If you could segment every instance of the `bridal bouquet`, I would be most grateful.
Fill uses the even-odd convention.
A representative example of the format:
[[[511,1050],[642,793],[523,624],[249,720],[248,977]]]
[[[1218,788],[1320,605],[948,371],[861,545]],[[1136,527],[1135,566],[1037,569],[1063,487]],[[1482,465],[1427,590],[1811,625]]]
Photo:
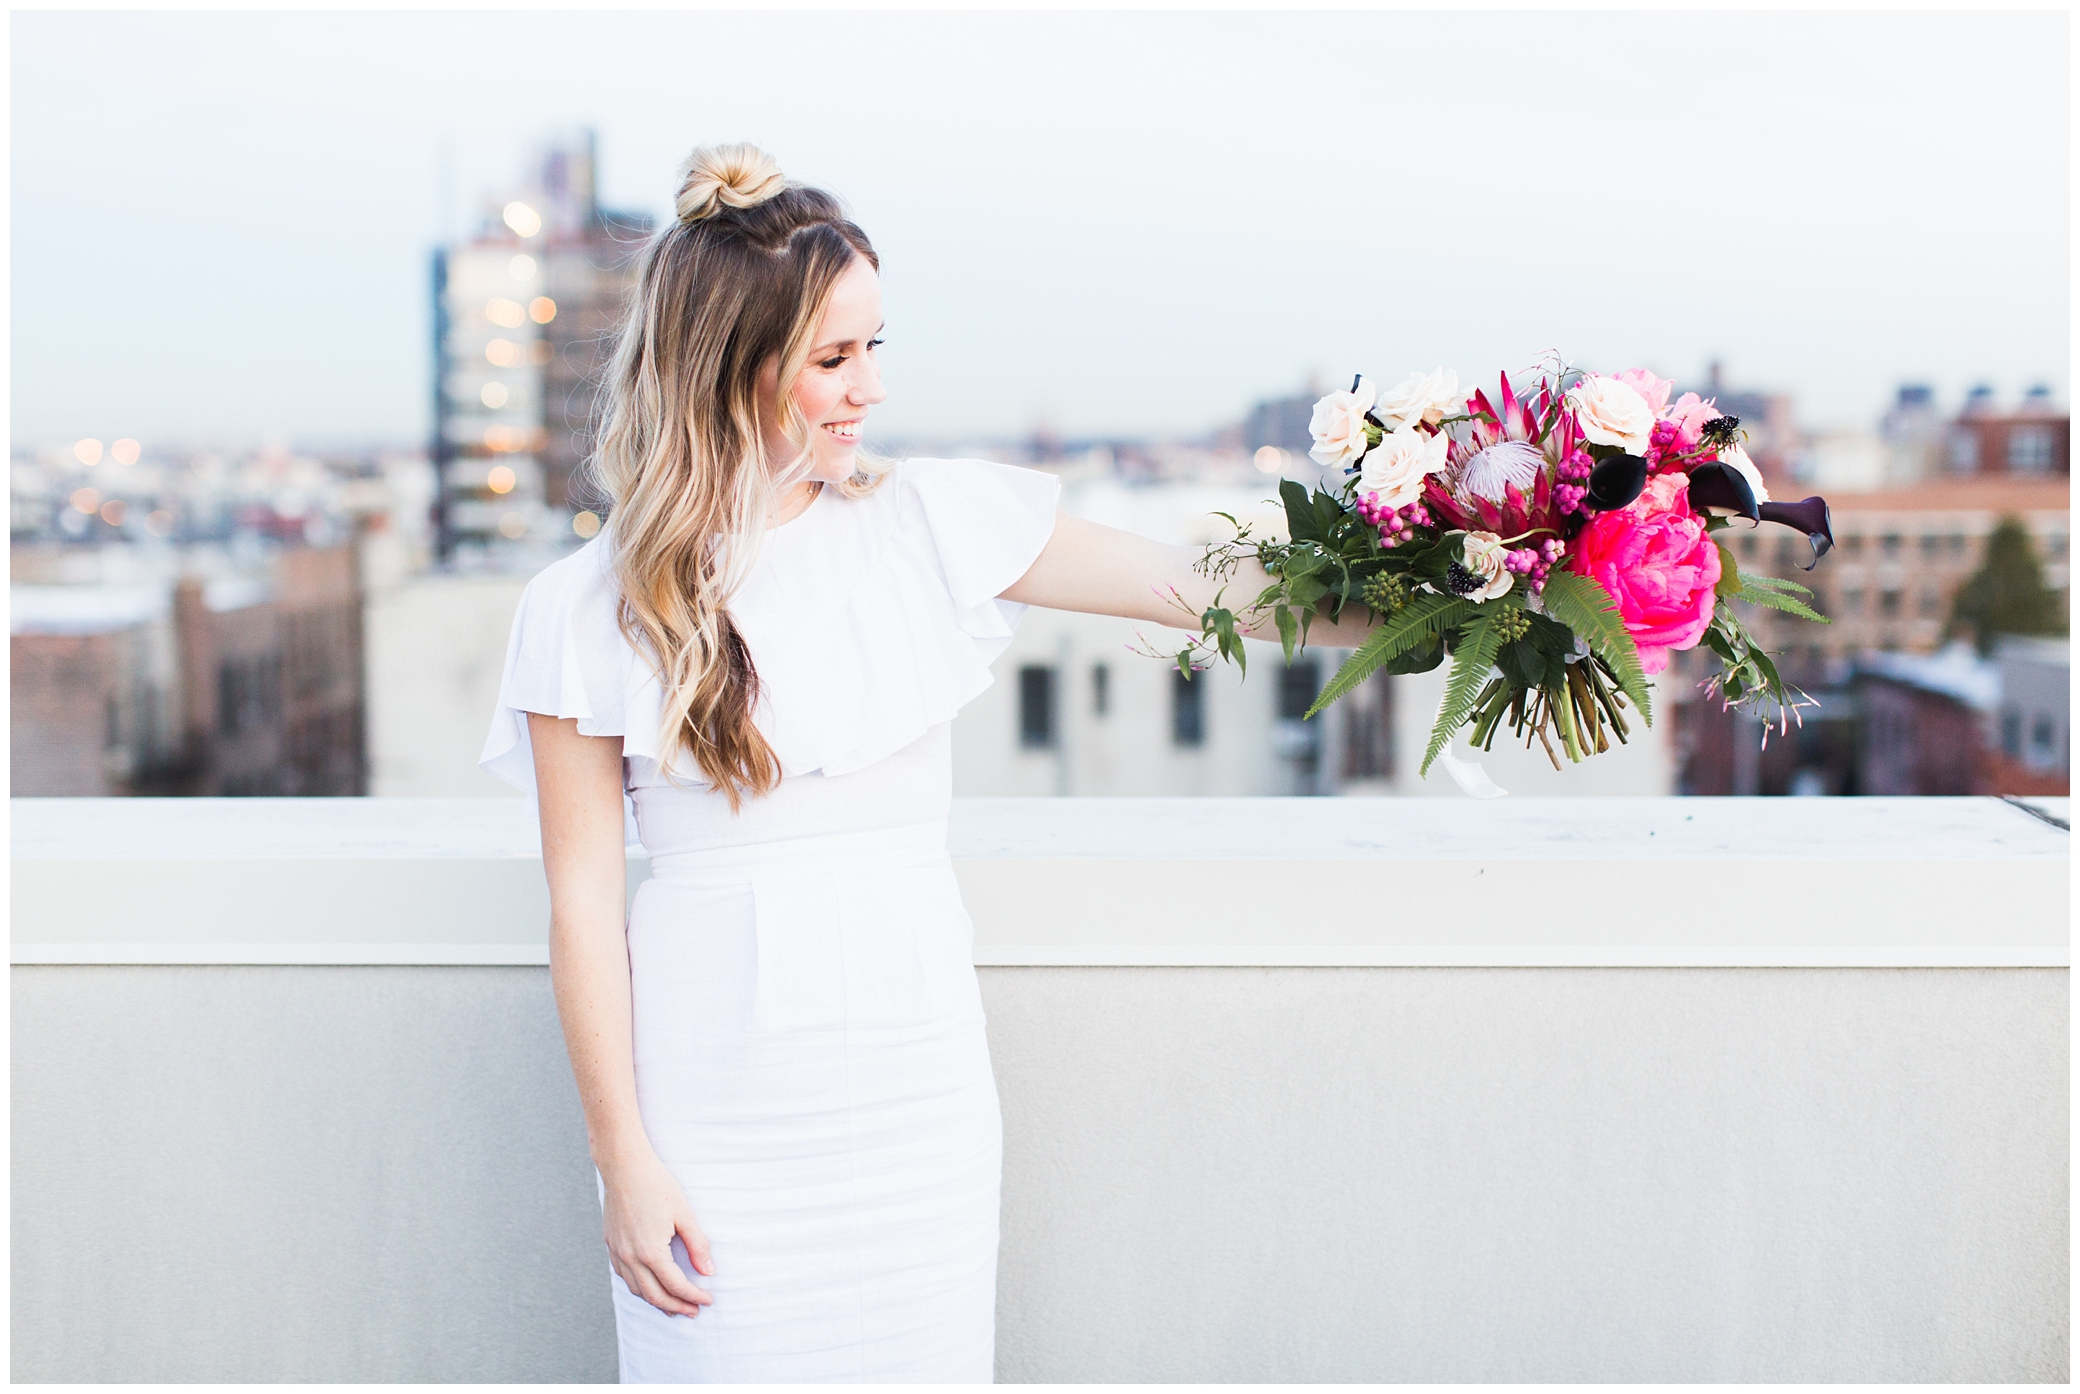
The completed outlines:
[[[1833,544],[1826,501],[1772,502],[1736,418],[1642,370],[1595,376],[1556,366],[1541,370],[1522,392],[1503,374],[1493,399],[1480,390],[1462,400],[1455,373],[1416,374],[1384,394],[1362,376],[1314,405],[1311,457],[1346,476],[1334,493],[1281,482],[1288,540],[1258,539],[1228,514],[1235,538],[1209,548],[1198,569],[1225,581],[1243,556],[1258,559],[1273,580],[1242,612],[1251,619],[1271,610],[1289,662],[1315,616],[1363,605],[1381,622],[1319,693],[1310,718],[1376,672],[1412,673],[1452,662],[1421,772],[1468,726],[1474,747],[1490,750],[1499,728],[1542,743],[1556,769],[1628,738],[1628,711],[1651,722],[1646,676],[1666,668],[1671,652],[1705,644],[1720,661],[1706,688],[1727,704],[1756,706],[1782,730],[1810,698],[1784,682],[1730,605],[1742,599],[1823,623],[1795,581],[1742,572],[1719,535],[1737,520],[1786,524],[1808,537],[1815,565]],[[1176,657],[1186,674],[1219,658],[1246,664],[1234,610],[1217,601],[1197,617],[1199,636]]]

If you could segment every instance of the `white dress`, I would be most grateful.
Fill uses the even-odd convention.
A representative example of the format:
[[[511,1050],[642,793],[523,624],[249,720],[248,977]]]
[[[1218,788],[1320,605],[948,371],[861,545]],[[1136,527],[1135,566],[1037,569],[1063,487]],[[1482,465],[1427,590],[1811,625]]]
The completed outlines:
[[[992,1377],[1001,1130],[966,917],[947,855],[951,717],[983,688],[1024,607],[995,598],[1023,574],[1051,535],[1058,485],[1051,475],[987,462],[906,460],[867,498],[849,499],[828,488],[801,515],[766,534],[759,561],[729,607],[759,672],[763,695],[754,717],[782,763],[780,787],[736,813],[689,769],[659,770],[660,687],[620,633],[605,534],[530,582],[517,613],[484,767],[525,789],[534,787],[525,712],[577,718],[580,733],[623,737],[625,782],[653,873],[637,892],[628,923],[636,1091],[647,1137],[683,1187],[714,1248],[713,1304],[695,1319],[664,1315],[612,1276],[622,1381],[989,1381]]]

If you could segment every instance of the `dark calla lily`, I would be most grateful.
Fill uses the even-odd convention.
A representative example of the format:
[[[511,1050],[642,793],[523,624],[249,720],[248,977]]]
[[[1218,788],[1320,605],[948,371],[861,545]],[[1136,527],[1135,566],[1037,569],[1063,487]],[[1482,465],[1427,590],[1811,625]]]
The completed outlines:
[[[1776,523],[1794,528],[1806,534],[1814,552],[1813,563],[1803,568],[1811,572],[1825,554],[1832,549],[1831,512],[1824,498],[1814,496],[1795,503],[1764,503],[1759,507],[1759,521]]]
[[[1695,467],[1690,473],[1688,503],[1694,512],[1714,511],[1723,515],[1736,515],[1759,522],[1760,516],[1753,489],[1738,471],[1718,462],[1710,462]]]
[[[1587,486],[1586,501],[1590,507],[1600,511],[1609,511],[1624,507],[1636,499],[1642,491],[1647,477],[1647,463],[1640,457],[1628,454],[1620,454],[1605,459],[1592,467]]]

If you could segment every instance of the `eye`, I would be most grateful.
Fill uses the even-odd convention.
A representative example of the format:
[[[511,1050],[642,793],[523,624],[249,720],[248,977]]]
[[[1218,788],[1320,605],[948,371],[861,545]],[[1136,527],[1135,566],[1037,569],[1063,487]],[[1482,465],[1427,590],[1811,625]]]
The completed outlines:
[[[881,338],[876,338],[869,341],[867,348],[872,349],[880,346],[886,341]]]
[[[820,362],[818,366],[825,370],[835,370],[845,361],[847,356],[842,354]]]

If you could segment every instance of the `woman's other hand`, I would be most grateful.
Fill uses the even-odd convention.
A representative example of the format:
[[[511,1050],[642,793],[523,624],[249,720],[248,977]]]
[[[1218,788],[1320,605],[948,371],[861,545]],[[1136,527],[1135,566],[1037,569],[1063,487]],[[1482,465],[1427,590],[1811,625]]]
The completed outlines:
[[[693,1317],[714,1298],[687,1275],[672,1252],[674,1239],[681,1243],[697,1274],[713,1276],[711,1248],[677,1180],[653,1154],[618,1166],[612,1176],[602,1172],[605,1188],[604,1234],[613,1269],[634,1294],[668,1314]]]

